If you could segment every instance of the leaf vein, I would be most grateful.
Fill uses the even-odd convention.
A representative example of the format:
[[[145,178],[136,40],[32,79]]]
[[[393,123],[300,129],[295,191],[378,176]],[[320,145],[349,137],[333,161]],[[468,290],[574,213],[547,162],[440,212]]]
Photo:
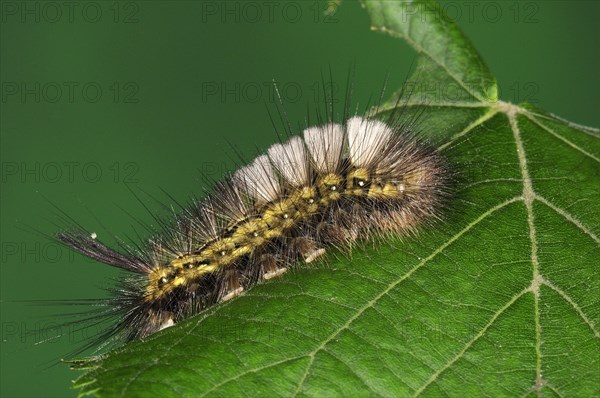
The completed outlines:
[[[273,362],[264,366],[259,367],[250,369],[238,374],[219,383],[215,385],[208,390],[204,391],[201,395],[198,396],[199,398],[204,397],[211,392],[228,383],[236,380],[248,374],[253,373],[289,362],[307,357],[309,355],[301,355],[290,358],[284,359],[279,361]]]
[[[540,284],[544,285],[555,291],[556,293],[560,295],[562,299],[566,301],[575,311],[579,316],[590,328],[594,334],[595,338],[600,338],[600,331],[596,327],[593,321],[589,318],[587,316],[582,309],[566,292],[555,285],[547,279],[543,277],[540,277]]]
[[[461,137],[465,135],[498,113],[498,109],[490,109],[489,111],[481,116],[458,133],[454,135],[445,143],[438,148],[438,152],[444,149]]]
[[[542,123],[535,117],[530,113],[524,113],[525,116],[544,130],[558,139],[562,141],[569,146],[583,154],[599,163],[600,163],[600,159],[594,155],[590,153],[556,132]]]
[[[536,385],[541,385],[542,377],[541,333],[539,303],[539,262],[537,254],[537,244],[533,206],[533,201],[536,195],[533,189],[531,178],[528,169],[526,155],[517,119],[516,118],[518,107],[508,107],[507,115],[515,140],[520,169],[523,181],[523,197],[527,212],[527,220],[529,228],[529,235],[531,247],[532,278],[532,283],[531,288],[534,294],[535,322],[536,340],[535,344],[536,358]]]
[[[462,350],[442,367],[433,374],[430,377],[422,386],[417,389],[413,395],[413,397],[419,396],[429,386],[446,370],[462,357],[471,346],[484,335],[486,331],[490,328],[499,316],[510,307],[519,299],[527,293],[531,292],[531,288],[528,287],[512,297],[505,305],[501,307],[475,336],[464,346]]]
[[[543,197],[538,194],[536,194],[535,198],[562,216],[576,226],[598,244],[600,245],[600,239],[581,222],[565,210],[555,205]]]

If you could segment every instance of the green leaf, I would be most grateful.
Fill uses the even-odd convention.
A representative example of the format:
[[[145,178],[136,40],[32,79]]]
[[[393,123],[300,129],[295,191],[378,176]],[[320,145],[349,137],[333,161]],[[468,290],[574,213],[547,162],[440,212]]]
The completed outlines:
[[[78,364],[88,371],[74,383],[82,394],[94,393],[100,396],[384,396],[524,396],[599,396],[600,390],[600,131],[579,126],[529,106],[495,101],[496,81],[466,38],[447,18],[429,19],[403,11],[398,1],[364,1],[378,30],[403,38],[423,54],[420,63],[427,71],[428,82],[454,83],[465,96],[444,98],[418,86],[406,108],[427,112],[422,128],[439,143],[439,149],[452,161],[459,175],[456,198],[447,212],[447,219],[416,239],[357,249],[351,258],[330,257],[326,266],[299,268],[178,325],[100,357]],[[416,5],[437,6],[430,2],[412,2]]]
[[[363,1],[371,16],[373,30],[382,31],[394,37],[405,39],[420,55],[418,72],[419,78],[413,80],[418,81],[419,85],[411,94],[412,100],[425,100],[439,102],[441,94],[452,102],[495,102],[498,98],[498,90],[495,78],[471,43],[463,34],[458,26],[446,16],[439,5],[433,1],[367,1]]]

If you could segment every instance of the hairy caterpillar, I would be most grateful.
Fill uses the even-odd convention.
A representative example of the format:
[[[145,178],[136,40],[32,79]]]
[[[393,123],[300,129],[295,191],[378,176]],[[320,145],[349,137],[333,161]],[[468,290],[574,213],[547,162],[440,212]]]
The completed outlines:
[[[260,281],[278,277],[295,264],[312,262],[326,253],[327,246],[349,250],[353,243],[389,235],[402,236],[415,232],[418,226],[438,216],[448,178],[446,160],[411,131],[412,124],[403,122],[395,110],[383,120],[368,117],[348,116],[347,110],[341,121],[336,123],[331,111],[326,121],[306,128],[302,133],[270,147],[267,151],[217,184],[206,198],[192,202],[168,220],[159,220],[162,228],[141,245],[122,245],[123,251],[117,251],[103,244],[96,235],[79,228],[67,230],[56,235],[59,240],[90,258],[131,272],[113,291],[114,297],[100,302],[103,309],[93,314],[93,319],[117,319],[99,338],[126,341],[142,338],[202,311],[211,305],[231,299]]]

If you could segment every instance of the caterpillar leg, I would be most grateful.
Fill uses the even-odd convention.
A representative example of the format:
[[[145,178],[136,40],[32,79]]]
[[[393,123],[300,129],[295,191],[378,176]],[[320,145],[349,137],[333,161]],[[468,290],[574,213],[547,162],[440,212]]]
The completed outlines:
[[[305,261],[306,263],[310,263],[322,256],[325,255],[326,251],[324,248],[319,248],[321,249],[317,249],[312,252],[307,256],[306,255]]]
[[[319,257],[325,254],[325,249],[317,247],[317,245],[311,240],[307,238],[303,237],[296,237],[291,241],[290,246],[292,254],[295,257],[299,255],[303,258],[306,263],[310,263]]]
[[[244,291],[244,287],[241,284],[241,275],[237,271],[233,270],[228,270],[225,277],[225,281],[219,295],[219,301],[223,302],[231,299],[240,295]]]
[[[160,326],[158,330],[160,330],[159,331],[175,325],[175,324],[172,318],[170,318],[162,324]]]
[[[284,267],[285,268],[279,268],[271,272],[265,273],[263,276],[264,279],[267,280],[283,275],[289,269]]]
[[[229,292],[221,299],[222,302],[226,301],[238,296],[243,293],[244,289],[241,285],[240,287]]]
[[[289,270],[285,267],[277,267],[277,261],[274,256],[265,254],[260,257],[261,268],[263,271],[263,276],[262,274],[263,279],[268,280],[280,276]]]

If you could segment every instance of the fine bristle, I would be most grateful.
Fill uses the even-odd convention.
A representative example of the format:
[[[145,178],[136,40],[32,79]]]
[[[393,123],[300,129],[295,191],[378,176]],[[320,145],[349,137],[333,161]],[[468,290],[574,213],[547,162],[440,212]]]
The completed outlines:
[[[98,240],[95,233],[89,233],[79,230],[74,230],[57,233],[56,238],[62,243],[71,247],[86,256],[103,263],[109,265],[119,268],[139,273],[145,273],[149,272],[150,268],[143,259],[128,255],[123,254],[105,245]]]
[[[391,129],[385,123],[375,120],[364,119],[360,117],[353,117],[347,121],[347,128],[349,151],[349,159],[353,165],[370,169],[374,166],[377,160],[386,149],[389,143],[393,133]]]
[[[258,157],[249,165],[236,172],[235,176],[246,192],[256,199],[266,202],[270,202],[276,200],[280,191],[280,184],[269,160],[268,156],[263,155]]]
[[[268,150],[268,154],[274,165],[288,184],[295,186],[302,186],[308,184],[310,176],[304,143],[300,137],[296,136],[290,139],[286,144],[275,144]]]
[[[344,135],[344,130],[342,125],[329,123],[323,126],[313,127],[309,128],[304,131],[304,140],[313,160],[315,169],[320,172],[325,173],[333,173],[337,171],[341,163],[343,153]]]

